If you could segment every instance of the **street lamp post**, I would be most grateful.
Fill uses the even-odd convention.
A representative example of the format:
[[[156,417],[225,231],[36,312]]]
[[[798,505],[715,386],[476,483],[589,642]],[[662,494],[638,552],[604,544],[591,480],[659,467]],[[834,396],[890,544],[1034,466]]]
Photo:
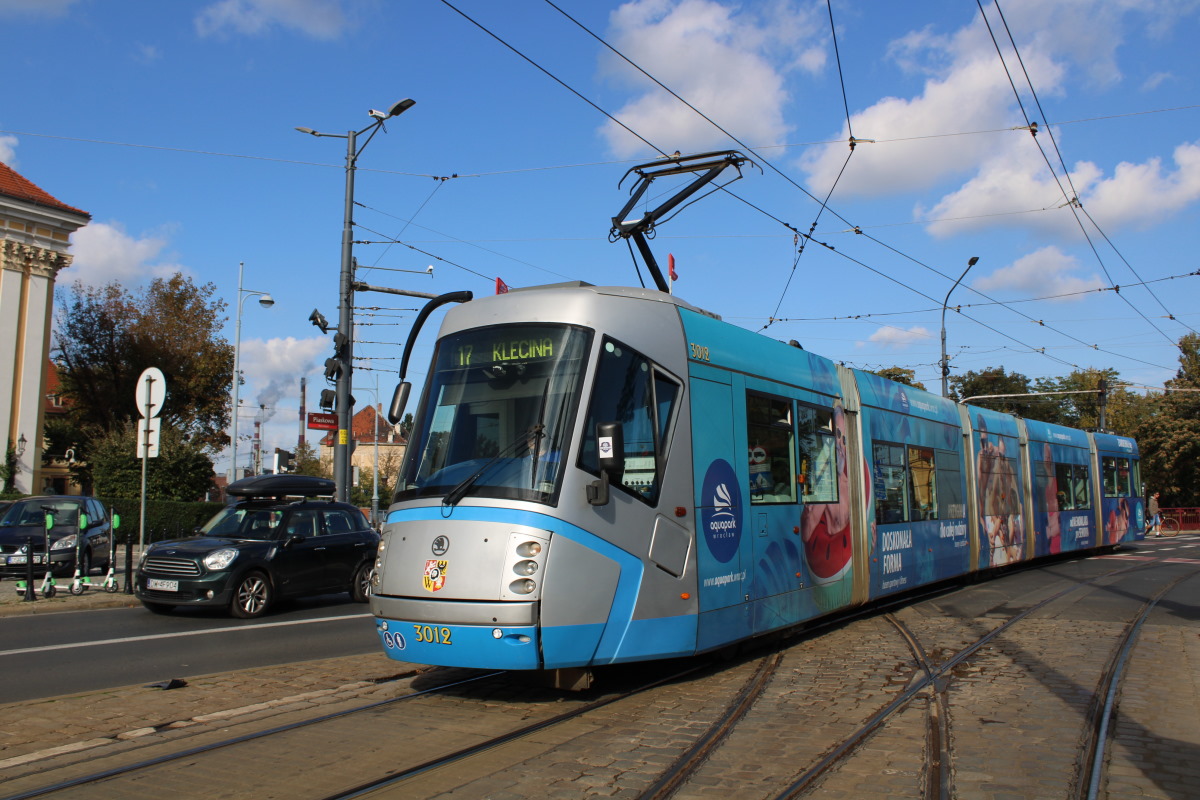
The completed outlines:
[[[943,398],[948,396],[948,381],[949,369],[947,355],[946,342],[945,314],[950,295],[963,279],[967,273],[978,261],[978,257],[973,256],[969,260],[966,268],[947,293],[942,309],[941,322],[941,385]]]
[[[243,280],[244,262],[239,262],[238,299],[235,329],[234,366],[232,397],[231,464],[229,482],[237,481],[238,421],[239,387],[240,383],[240,343],[243,305],[246,298],[252,296],[258,296],[260,305],[265,308],[271,307],[275,303],[270,294],[265,292],[243,289]]]
[[[370,110],[369,114],[376,121],[359,131],[350,130],[345,135],[323,133],[304,127],[295,127],[298,131],[319,137],[343,138],[347,139],[344,221],[342,239],[339,289],[339,318],[335,340],[335,357],[341,362],[335,381],[335,411],[338,421],[338,429],[334,444],[334,459],[333,470],[336,487],[336,500],[348,502],[352,471],[349,454],[352,418],[350,403],[350,389],[352,378],[353,346],[353,219],[354,176],[357,158],[386,120],[399,115],[416,104],[412,99],[404,99],[395,104],[387,111]],[[357,144],[357,137],[369,131],[369,135],[360,148]]]

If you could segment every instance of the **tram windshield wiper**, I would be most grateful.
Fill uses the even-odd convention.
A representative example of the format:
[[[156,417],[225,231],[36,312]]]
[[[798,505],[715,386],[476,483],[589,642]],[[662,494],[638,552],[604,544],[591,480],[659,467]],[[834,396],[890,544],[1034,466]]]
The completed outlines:
[[[443,500],[443,506],[455,506],[467,493],[480,477],[502,459],[511,456],[521,446],[526,444],[531,436],[537,438],[539,448],[541,438],[546,435],[544,431],[544,424],[538,423],[530,428],[515,439],[486,462],[476,471],[447,492]]]

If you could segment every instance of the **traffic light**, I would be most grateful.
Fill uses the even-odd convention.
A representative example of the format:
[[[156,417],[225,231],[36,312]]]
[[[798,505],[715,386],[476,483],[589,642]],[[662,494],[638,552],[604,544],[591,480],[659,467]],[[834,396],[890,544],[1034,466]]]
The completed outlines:
[[[335,390],[329,389],[321,390],[319,402],[320,408],[325,411],[331,411],[334,409],[336,402],[336,394]]]
[[[336,358],[327,358],[324,365],[325,367],[324,375],[327,381],[332,382],[336,382],[340,376],[342,371],[342,362]]]
[[[274,454],[274,461],[273,465],[275,474],[282,474],[292,471],[292,461],[294,457],[294,453],[276,447]]]
[[[325,379],[332,383],[338,381],[346,368],[346,361],[348,337],[340,332],[334,332],[334,356],[325,361]]]

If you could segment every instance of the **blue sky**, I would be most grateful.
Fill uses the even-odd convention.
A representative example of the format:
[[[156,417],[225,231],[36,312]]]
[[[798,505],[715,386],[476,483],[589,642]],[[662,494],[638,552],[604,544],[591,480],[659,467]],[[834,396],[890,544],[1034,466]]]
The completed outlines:
[[[489,295],[498,276],[513,287],[572,280],[637,286],[639,279],[624,243],[608,243],[610,221],[627,199],[626,169],[665,153],[737,148],[763,166],[662,224],[652,244],[662,263],[673,253],[680,277],[675,293],[735,323],[857,367],[905,366],[937,391],[941,303],[972,255],[980,259],[952,295],[946,329],[954,371],[1001,365],[1034,378],[1066,375],[1075,367],[1113,367],[1131,384],[1160,385],[1177,369],[1177,338],[1200,325],[1195,257],[1200,200],[1200,78],[1195,51],[1200,25],[1197,0],[1004,0],[997,5],[933,0],[905,3],[684,0],[508,0],[221,0],[180,3],[76,0],[0,0],[1,52],[0,159],[65,203],[90,211],[94,222],[74,236],[75,263],[59,281],[139,283],[181,269],[229,300],[228,338],[233,339],[238,263],[245,262],[245,288],[271,292],[277,304],[267,311],[249,299],[243,315],[241,432],[249,431],[258,404],[269,408],[263,445],[290,447],[297,440],[298,377],[309,378],[309,410],[315,410],[330,342],[307,322],[314,306],[334,322],[344,195],[344,141],[298,134],[296,125],[342,135],[406,96],[417,102],[362,151],[356,185],[358,239],[384,243],[356,246],[362,281],[434,293],[465,289]],[[387,295],[359,294],[357,398],[369,404],[376,377],[386,403],[417,303]],[[416,349],[410,376],[421,381],[434,337],[428,329]],[[599,38],[693,106],[692,110],[622,61]],[[800,252],[795,235],[813,236]]]

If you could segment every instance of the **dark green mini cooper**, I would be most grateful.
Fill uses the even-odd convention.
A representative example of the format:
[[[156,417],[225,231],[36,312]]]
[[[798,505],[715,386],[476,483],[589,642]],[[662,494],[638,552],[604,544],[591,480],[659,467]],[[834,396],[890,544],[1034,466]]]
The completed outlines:
[[[358,507],[318,497],[333,495],[333,481],[306,476],[273,475],[246,478],[229,485],[226,494],[238,499],[197,530],[195,537],[158,542],[146,549],[135,572],[135,594],[147,609],[164,614],[180,606],[227,607],[234,616],[248,618],[263,615],[278,599],[348,591],[356,602],[368,600],[371,572],[379,539]]]

